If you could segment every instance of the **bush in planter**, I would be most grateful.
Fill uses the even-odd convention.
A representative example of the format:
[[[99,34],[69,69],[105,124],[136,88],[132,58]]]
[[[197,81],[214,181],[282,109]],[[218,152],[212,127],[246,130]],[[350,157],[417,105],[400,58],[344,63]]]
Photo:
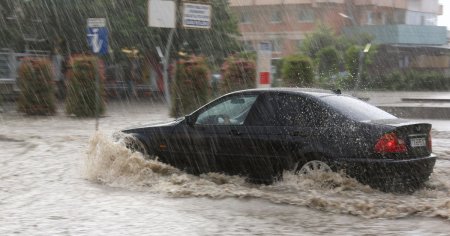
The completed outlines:
[[[18,99],[18,110],[29,115],[50,115],[54,114],[56,109],[55,104],[54,84],[50,61],[46,59],[33,58],[23,59],[19,69],[18,85],[20,89],[20,93]]]
[[[256,87],[256,66],[254,60],[242,58],[238,58],[231,56],[225,61],[221,68],[222,76],[221,93],[223,94],[238,90],[254,88]]]
[[[312,61],[309,57],[298,55],[293,55],[287,57],[283,59],[282,74],[283,82],[284,86],[301,87],[311,87],[314,83],[314,78],[313,65]]]
[[[66,105],[66,114],[73,114],[79,117],[92,117],[96,115],[96,73],[98,73],[99,79],[99,103],[98,107],[99,115],[104,113],[105,109],[104,94],[104,87],[103,83],[104,79],[103,75],[100,71],[101,67],[100,62],[96,57],[90,56],[77,56],[79,57],[72,58],[70,62],[70,70],[68,73],[68,79]],[[94,71],[97,69],[98,72]]]
[[[179,116],[183,114],[188,114],[207,102],[209,99],[209,82],[210,72],[203,57],[192,56],[187,60],[180,60],[177,64],[175,73],[176,75],[176,79],[171,85],[172,106],[170,114],[173,116]]]

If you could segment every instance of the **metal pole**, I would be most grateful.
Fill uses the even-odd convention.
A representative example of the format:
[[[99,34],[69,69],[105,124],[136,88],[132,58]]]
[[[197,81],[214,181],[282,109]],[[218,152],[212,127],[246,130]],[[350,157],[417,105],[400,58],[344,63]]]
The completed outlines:
[[[95,101],[96,117],[95,130],[98,131],[99,123],[99,104],[100,100],[99,85],[99,81],[98,64],[98,57],[94,63],[95,77],[95,85],[96,103]]]
[[[165,99],[169,107],[169,109],[171,108],[171,104],[169,87],[168,80],[168,66],[170,62],[170,53],[172,45],[173,37],[176,30],[176,28],[172,28],[169,34],[169,38],[166,45],[164,58],[163,69],[163,75],[164,89],[164,93]]]
[[[363,66],[365,54],[362,48],[359,53],[359,61],[358,70],[357,79],[355,83],[355,85],[353,91],[353,95],[356,96],[356,93],[359,88],[359,84],[360,82],[363,69]]]

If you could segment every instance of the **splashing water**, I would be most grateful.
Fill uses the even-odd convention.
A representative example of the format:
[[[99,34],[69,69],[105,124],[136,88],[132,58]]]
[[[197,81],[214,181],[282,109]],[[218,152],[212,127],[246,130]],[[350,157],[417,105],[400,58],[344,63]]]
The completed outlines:
[[[124,146],[123,142],[115,141],[101,133],[97,133],[91,138],[85,163],[84,174],[88,180],[112,186],[168,195],[174,197],[207,197],[215,199],[228,198],[259,198],[275,203],[309,207],[327,212],[351,214],[367,218],[398,218],[415,215],[430,217],[441,217],[445,219],[450,219],[450,200],[447,171],[439,170],[432,175],[425,188],[409,195],[386,193],[375,190],[339,173],[325,173],[320,175],[308,177],[302,177],[289,172],[284,172],[284,179],[271,185],[257,185],[246,182],[244,177],[236,176],[230,176],[218,173],[209,173],[198,176],[191,175],[156,160],[147,160],[139,153],[133,153]]]

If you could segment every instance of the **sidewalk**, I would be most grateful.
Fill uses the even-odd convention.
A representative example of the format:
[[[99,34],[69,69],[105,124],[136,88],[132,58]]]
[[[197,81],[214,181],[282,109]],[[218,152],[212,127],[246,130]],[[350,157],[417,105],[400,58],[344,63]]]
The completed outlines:
[[[356,92],[356,96],[366,101],[371,104],[376,106],[399,117],[406,118],[435,119],[450,119],[450,92],[415,92],[393,91],[388,92],[368,91],[360,91]],[[353,94],[350,91],[349,94]]]
[[[365,101],[399,117],[417,119],[437,119],[450,120],[450,92],[389,92],[361,91],[354,93],[350,91],[345,91],[344,94],[351,94]],[[159,98],[142,98],[138,100],[134,99],[130,100],[126,99],[120,100],[108,100],[106,117],[109,112],[117,111],[124,116],[131,115],[142,112],[142,109],[152,111],[156,109],[160,113],[168,112],[164,102]],[[16,114],[16,104],[12,102],[4,102],[0,107],[0,114]],[[57,114],[64,115],[64,104],[60,100],[57,107]]]

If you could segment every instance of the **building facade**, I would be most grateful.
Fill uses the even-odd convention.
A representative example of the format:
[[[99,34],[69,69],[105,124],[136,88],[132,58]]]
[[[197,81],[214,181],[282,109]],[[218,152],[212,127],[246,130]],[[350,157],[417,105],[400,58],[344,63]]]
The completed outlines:
[[[230,0],[230,7],[239,20],[239,28],[242,35],[240,39],[245,50],[255,50],[260,41],[272,42],[273,48],[272,58],[277,58],[298,52],[298,48],[307,34],[313,32],[321,23],[331,28],[338,34],[346,34],[350,36],[358,33],[367,33],[373,36],[373,43],[381,46],[381,50],[385,50],[394,54],[395,66],[402,67],[423,67],[425,61],[431,56],[437,67],[450,67],[448,59],[447,27],[437,26],[437,17],[443,13],[443,6],[439,4],[438,0]],[[426,63],[425,67],[428,67],[430,63]]]

